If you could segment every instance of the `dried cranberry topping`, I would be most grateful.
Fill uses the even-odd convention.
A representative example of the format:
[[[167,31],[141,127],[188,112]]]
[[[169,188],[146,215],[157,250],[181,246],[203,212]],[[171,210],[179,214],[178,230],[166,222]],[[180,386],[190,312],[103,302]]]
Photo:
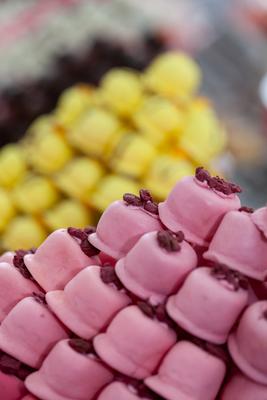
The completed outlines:
[[[7,354],[1,351],[0,352],[0,371],[4,373],[9,375],[13,375],[21,379],[21,380],[25,380],[25,379],[28,375],[34,371],[34,369],[22,363],[18,360]]]
[[[24,262],[24,256],[28,254],[33,254],[35,251],[35,249],[30,249],[32,250],[17,250],[13,258],[13,263],[14,267],[18,269],[18,270],[22,275],[23,277],[27,279],[34,280],[31,274],[27,268]]]
[[[69,345],[72,349],[81,354],[87,354],[93,352],[93,346],[91,342],[83,339],[77,338],[73,338],[75,339],[70,339],[68,343],[69,343]]]
[[[100,253],[100,250],[99,250],[92,245],[88,240],[88,235],[95,232],[95,228],[91,227],[88,227],[84,229],[81,229],[70,227],[67,230],[68,234],[74,238],[79,239],[80,241],[80,247],[84,254],[85,254],[89,257],[95,256],[96,255]]]
[[[127,193],[123,195],[123,199],[127,205],[130,205],[138,207],[142,207],[147,211],[153,214],[158,215],[158,205],[155,201],[154,203],[151,193],[147,190],[142,188],[139,192],[140,197],[137,196],[133,194]]]
[[[33,291],[32,296],[34,299],[36,301],[41,304],[46,304],[44,305],[48,304],[46,302],[45,294],[43,293],[38,293],[34,292]]]
[[[139,194],[141,201],[145,203],[146,202],[150,201],[153,202],[153,199],[151,194],[150,191],[149,191],[145,189],[141,189],[139,192]]]
[[[116,275],[114,267],[108,265],[104,265],[106,266],[101,267],[100,275],[103,282],[107,284],[114,284],[119,290],[123,288],[123,286]]]
[[[238,211],[242,212],[243,210],[243,212],[252,213],[254,212],[254,209],[246,206],[241,206],[243,207],[240,207]]]
[[[263,313],[263,317],[267,320],[267,308]]]
[[[213,177],[209,174],[209,172],[202,167],[198,167],[196,170],[195,175],[196,179],[200,181],[201,182],[207,182],[208,186],[212,189],[225,194],[226,195],[234,194],[235,193],[239,193],[242,191],[240,187],[234,183],[228,182],[221,178],[217,176]]]
[[[156,318],[158,321],[166,323],[169,327],[173,329],[174,325],[174,322],[168,317],[164,303],[156,306],[153,306],[150,304],[144,301],[137,301],[136,305],[137,305],[142,312],[148,317],[152,319]]]
[[[127,193],[123,195],[123,199],[128,205],[139,206],[137,207],[142,206],[142,200],[137,196],[133,194]]]
[[[247,290],[248,290],[249,285],[248,284],[248,280],[240,273],[236,271],[232,270],[227,267],[223,265],[217,265],[211,269],[211,274],[218,280],[224,280],[231,284],[235,291],[236,291],[240,288]]]
[[[157,235],[157,239],[159,246],[163,248],[169,252],[175,252],[180,251],[181,247],[180,243],[184,240],[184,235],[180,230],[177,234],[173,232],[169,231],[165,230],[167,231],[158,231]]]

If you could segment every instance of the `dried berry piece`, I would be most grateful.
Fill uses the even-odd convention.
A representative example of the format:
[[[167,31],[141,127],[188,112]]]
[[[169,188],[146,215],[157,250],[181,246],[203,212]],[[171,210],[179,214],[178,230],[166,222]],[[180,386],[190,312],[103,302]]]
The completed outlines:
[[[71,227],[70,226],[67,230],[68,233],[73,237],[80,240],[80,247],[84,254],[85,254],[89,257],[95,256],[96,255],[100,253],[101,252],[88,241],[88,235],[95,232],[95,229],[91,227],[88,227],[84,229],[79,229]]]
[[[34,292],[33,291],[32,296],[34,299],[36,301],[41,304],[46,304],[44,305],[48,304],[46,302],[45,294],[43,293],[38,293]]]
[[[145,302],[140,301],[136,303],[138,304],[137,305],[142,312],[147,316],[152,319],[154,318],[155,314],[153,307],[149,304]]]
[[[151,194],[149,190],[143,189],[142,188],[139,192],[139,194],[141,201],[145,203],[149,201],[153,202],[153,199]]]
[[[81,354],[87,354],[93,351],[93,348],[92,343],[83,339],[77,338],[73,338],[75,339],[70,339],[68,343],[69,343],[69,345],[72,349]]]
[[[99,254],[100,252],[100,250],[99,250],[91,244],[88,240],[88,238],[87,238],[83,240],[82,239],[80,246],[81,250],[89,257],[91,257]]]
[[[198,167],[197,169],[196,167],[195,175],[196,179],[202,182],[208,181],[211,177],[208,171],[206,170],[202,167]]]
[[[123,286],[116,275],[114,267],[108,265],[106,266],[101,267],[100,275],[103,282],[107,284],[114,284],[119,290],[123,288]]]
[[[218,176],[212,177],[210,175],[208,171],[207,171],[202,167],[198,167],[196,170],[195,175],[196,179],[200,181],[201,182],[207,182],[208,186],[212,189],[225,194],[226,195],[234,194],[235,193],[239,193],[242,191],[240,187],[234,183],[228,182]]]
[[[87,239],[88,235],[87,234],[84,230],[76,228],[70,227],[67,230],[68,234],[73,237],[78,239],[83,240]]]
[[[144,209],[149,212],[153,214],[157,215],[159,214],[158,209],[158,204],[152,201],[147,201],[144,205]]]
[[[252,213],[254,212],[254,209],[246,206],[241,206],[243,207],[240,207],[238,211],[242,212],[243,210],[243,212]]]
[[[180,242],[180,237],[177,238],[175,234],[169,231],[159,231],[157,234],[157,239],[159,246],[163,248],[169,252],[175,252],[180,250],[181,249]]]
[[[18,372],[21,365],[21,362],[10,356],[4,353],[2,353],[0,357],[0,369],[3,373],[13,375],[17,375]]]
[[[263,317],[267,320],[267,308],[263,313]]]
[[[28,254],[33,254],[35,251],[35,249],[30,249],[32,250],[17,250],[13,258],[13,263],[14,267],[18,269],[18,270],[22,275],[23,277],[27,279],[34,280],[31,274],[28,270],[24,262],[24,256]]]
[[[227,267],[223,265],[217,265],[211,269],[211,273],[216,279],[220,280],[224,280],[231,284],[235,291],[236,291],[240,288],[247,290],[248,288],[248,282],[246,278],[240,273],[236,271],[232,270]]]
[[[123,199],[127,205],[131,205],[139,207],[142,205],[142,200],[137,196],[133,194],[127,193],[126,192],[123,196]]]

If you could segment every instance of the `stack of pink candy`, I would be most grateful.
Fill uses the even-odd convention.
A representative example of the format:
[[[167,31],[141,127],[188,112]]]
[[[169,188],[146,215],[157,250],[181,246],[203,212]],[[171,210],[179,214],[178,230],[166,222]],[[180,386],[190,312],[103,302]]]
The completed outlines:
[[[195,177],[188,177],[177,183],[165,202],[156,205],[148,191],[142,189],[139,196],[125,194],[123,200],[113,203],[103,214],[96,229],[61,229],[51,234],[37,250],[10,252],[1,256],[0,264],[0,398],[6,400],[150,400],[267,400],[267,286],[264,282],[267,278],[267,207],[257,211],[241,206],[237,193],[241,191],[239,187],[218,177],[212,177],[202,168],[197,168]]]

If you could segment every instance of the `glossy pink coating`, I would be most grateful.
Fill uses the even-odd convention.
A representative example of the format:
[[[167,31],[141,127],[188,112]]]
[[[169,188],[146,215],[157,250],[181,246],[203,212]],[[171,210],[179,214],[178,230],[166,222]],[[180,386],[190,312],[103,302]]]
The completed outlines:
[[[13,260],[15,253],[11,251],[6,251],[8,252],[4,252],[0,257],[0,263],[5,262],[10,264],[13,265]]]
[[[237,373],[232,376],[225,386],[222,393],[220,400],[267,400],[267,386],[259,384],[251,380],[241,373]]]
[[[24,385],[23,382],[14,376],[5,374],[0,371],[0,396],[1,400],[21,400],[24,394],[25,395],[26,394],[26,390]]]
[[[96,335],[100,330],[107,326],[110,321],[119,311],[130,303],[130,299],[124,292],[117,289],[114,285],[104,283],[100,275],[101,268],[97,266],[90,266],[80,272],[65,286],[64,290],[53,291],[46,293],[46,299],[50,308],[59,319],[73,332],[85,339],[89,339]]]
[[[34,278],[45,291],[60,289],[63,289],[67,282],[75,276],[79,271],[87,266],[98,264],[98,257],[89,258],[81,249],[78,240],[69,235],[66,229],[59,229],[49,235],[47,239],[40,245],[35,254],[29,254],[24,257],[24,261],[26,266]]]
[[[231,355],[235,363],[246,376],[259,383],[267,385],[267,339],[266,341],[267,333],[267,301],[261,301],[253,304],[248,307],[243,314],[235,331],[229,336],[228,343],[228,347]]]
[[[179,181],[174,187],[165,201],[159,204],[159,211],[160,219],[167,228],[175,232],[182,230],[187,240],[202,246],[207,246],[225,214],[231,210],[236,210],[240,208],[240,201],[237,195],[234,194],[226,195],[210,188],[207,183],[198,181],[195,177],[186,177]]]
[[[252,220],[252,216],[250,213],[233,211],[227,214],[220,225],[211,242],[208,250],[204,255],[204,257],[215,262],[221,263],[250,277],[259,280],[264,280],[267,276],[267,240],[262,234]]]
[[[187,242],[183,241],[180,245],[181,249],[178,251],[168,251],[159,245],[157,238],[157,232],[151,232],[143,235],[135,245],[124,258],[119,260],[116,265],[116,272],[119,278],[126,287],[137,296],[143,299],[149,299],[152,304],[162,303],[167,296],[175,292],[181,285],[188,273],[197,266],[197,256],[194,250]]]
[[[169,297],[167,304],[167,311],[171,318],[181,327],[195,336],[207,341],[218,344],[222,344],[226,342],[229,333],[236,320],[248,302],[248,290],[245,290],[240,287],[236,290],[230,283],[225,280],[218,280],[212,273],[212,269],[207,267],[200,267],[191,272],[176,295]]]
[[[176,334],[167,325],[147,316],[136,306],[129,306],[118,313],[108,327],[106,333],[97,335],[94,339],[94,346],[97,353],[106,363],[119,372],[137,379],[143,379],[153,373],[159,364],[161,359],[169,349],[176,341]]]
[[[140,400],[138,399],[146,400],[146,397],[141,397],[137,394],[135,389],[132,387],[121,382],[117,382],[115,381],[107,386],[100,394],[97,398],[97,400]]]
[[[38,368],[45,357],[57,341],[66,338],[68,334],[61,324],[49,310],[47,306],[38,302],[32,297],[27,297],[20,301],[9,313],[0,326],[0,348],[7,353],[24,363],[34,368]]]
[[[157,215],[148,212],[141,207],[127,205],[123,200],[113,202],[105,211],[102,215],[97,226],[96,233],[91,234],[89,237],[89,241],[97,248],[111,257],[117,260],[125,256],[127,252],[131,249],[138,240],[144,233],[157,230],[161,230],[162,226]]]
[[[28,390],[42,400],[92,400],[98,391],[112,381],[113,375],[111,371],[107,368],[92,354],[82,354],[70,347],[68,340],[64,340],[57,343],[44,361],[40,369],[27,377],[25,383]]]
[[[167,400],[215,400],[217,394],[219,390],[225,375],[226,369],[224,362],[220,359],[208,353],[191,342],[184,341],[180,341],[170,350],[164,359],[156,376],[146,378],[145,382],[150,388]]]
[[[34,292],[40,292],[40,289],[30,280],[23,277],[22,275],[13,265],[6,262],[0,262],[0,320],[1,323],[5,317],[18,302],[25,297],[30,296]]]
[[[254,212],[251,216],[252,220],[265,237],[267,240],[267,207],[262,207]]]

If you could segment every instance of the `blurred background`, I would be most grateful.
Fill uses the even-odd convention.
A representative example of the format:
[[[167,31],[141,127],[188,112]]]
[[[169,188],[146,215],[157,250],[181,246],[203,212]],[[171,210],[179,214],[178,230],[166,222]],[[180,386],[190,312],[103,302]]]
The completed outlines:
[[[105,73],[112,68],[125,66],[142,71],[157,55],[169,50],[183,50],[195,59],[202,69],[203,78],[200,90],[200,96],[208,97],[227,132],[228,143],[223,155],[216,160],[216,169],[244,187],[243,202],[249,206],[258,207],[266,203],[267,199],[267,76],[267,0],[156,0],[150,1],[134,0],[0,0],[0,146],[21,141],[29,127],[38,116],[50,113],[56,106],[59,97],[64,90],[78,83],[98,85]]]

